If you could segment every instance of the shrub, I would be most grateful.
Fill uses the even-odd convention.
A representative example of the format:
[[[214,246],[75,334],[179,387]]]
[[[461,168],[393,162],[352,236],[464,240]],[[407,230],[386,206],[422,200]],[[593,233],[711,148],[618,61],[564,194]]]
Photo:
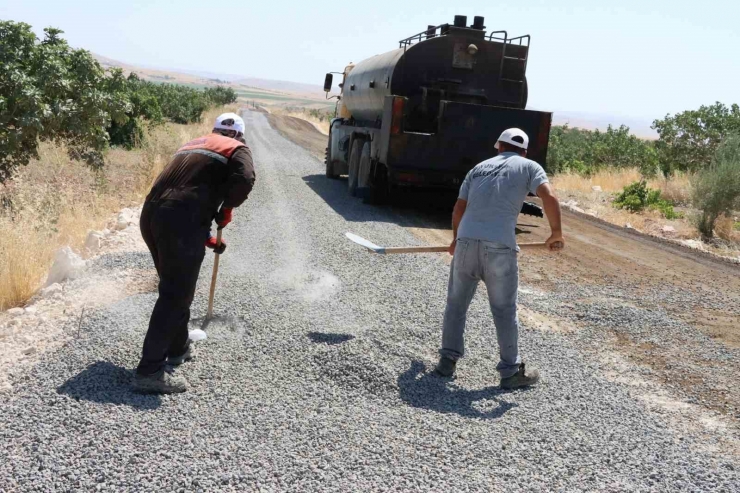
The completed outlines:
[[[39,141],[54,141],[64,145],[71,157],[84,160],[97,167],[103,165],[103,153],[109,144],[130,148],[140,145],[145,134],[145,127],[160,124],[167,120],[180,124],[197,123],[206,109],[236,102],[237,96],[233,89],[220,86],[203,90],[169,84],[155,84],[142,80],[133,73],[126,78],[121,69],[115,68],[106,72],[88,51],[71,49],[58,29],[46,28],[44,40],[39,41],[28,24],[0,20],[0,139],[0,183],[4,182],[18,166],[26,165],[30,159],[38,156]]]
[[[646,180],[640,180],[624,187],[623,191],[616,197],[613,203],[615,207],[622,209],[626,209],[634,213],[640,212],[647,208],[659,211],[662,215],[668,219],[676,219],[682,216],[675,212],[672,204],[661,198],[661,191],[648,188]]]
[[[103,162],[102,152],[108,145],[107,127],[113,122],[125,123],[128,101],[121,95],[104,89],[105,72],[88,51],[72,49],[60,36],[62,30],[46,28],[44,40],[39,42],[28,24],[0,20],[0,90],[0,183],[8,178],[16,167],[26,165],[31,158],[38,157],[38,141],[56,141],[65,143],[72,156],[85,159],[90,165],[101,166]]]
[[[573,172],[585,175],[590,175],[602,169],[609,168],[639,168],[645,176],[653,176],[658,168],[658,154],[651,142],[640,139],[629,133],[629,127],[623,125],[618,128],[610,126],[603,132],[598,130],[592,131],[570,128],[566,125],[553,127],[550,136],[547,165],[548,171],[555,173],[562,172]]]
[[[717,149],[709,166],[696,175],[693,185],[694,192],[693,201],[695,207],[701,211],[696,220],[696,225],[704,239],[713,238],[715,222],[721,214],[731,215],[733,209],[740,208],[740,135],[734,135],[725,139]]]
[[[237,101],[237,95],[234,89],[221,86],[218,86],[214,88],[208,88],[204,90],[206,96],[214,106],[221,106],[231,104]]]
[[[677,170],[694,172],[708,167],[712,161],[712,157],[723,139],[729,135],[740,133],[740,108],[736,103],[729,107],[718,102],[711,106],[702,106],[697,110],[689,110],[672,116],[668,115],[663,120],[655,120],[652,126],[658,133],[660,137],[656,144],[659,155],[662,170],[667,175]]]

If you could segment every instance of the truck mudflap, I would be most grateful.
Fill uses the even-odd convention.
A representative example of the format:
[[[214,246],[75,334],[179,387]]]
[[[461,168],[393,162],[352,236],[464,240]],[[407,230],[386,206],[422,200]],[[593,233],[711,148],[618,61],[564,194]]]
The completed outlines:
[[[497,155],[495,144],[500,134],[507,128],[516,127],[526,132],[530,139],[527,157],[541,164],[547,169],[546,162],[552,113],[528,110],[443,101],[441,105],[437,133],[418,133],[402,130],[397,133],[389,132],[387,145],[386,162],[391,182],[412,186],[454,188],[460,184],[469,170],[478,163]]]

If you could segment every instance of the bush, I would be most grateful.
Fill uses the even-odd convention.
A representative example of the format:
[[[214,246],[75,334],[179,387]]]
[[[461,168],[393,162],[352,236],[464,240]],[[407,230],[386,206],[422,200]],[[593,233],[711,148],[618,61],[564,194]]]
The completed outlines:
[[[169,84],[155,84],[141,80],[133,73],[126,78],[118,67],[106,72],[88,51],[72,49],[60,36],[62,31],[52,28],[45,29],[45,39],[39,42],[28,24],[0,20],[0,139],[0,183],[4,182],[18,166],[26,165],[32,158],[38,157],[39,141],[54,141],[65,145],[72,157],[84,160],[94,166],[103,166],[103,152],[110,144],[130,148],[140,145],[145,133],[145,125],[156,125],[167,120],[180,124],[197,123],[206,109],[236,102],[236,94],[233,89],[220,86],[203,90]]]
[[[701,211],[696,220],[696,225],[704,239],[711,239],[714,235],[714,228],[717,218],[723,214],[730,216],[733,209],[740,208],[740,135],[733,135],[725,139],[717,149],[712,159],[710,166],[698,173],[693,184],[694,193],[693,200],[695,207]]]
[[[709,166],[713,156],[722,140],[729,135],[740,133],[740,108],[736,103],[729,107],[718,102],[711,106],[702,106],[697,110],[684,111],[673,116],[667,115],[663,120],[654,120],[652,128],[656,130],[660,137],[656,144],[662,170],[667,175],[677,170],[695,172],[703,169]]]
[[[221,86],[216,86],[218,87],[205,89],[205,96],[210,100],[212,105],[217,106],[222,106],[234,103],[237,101],[237,95],[234,89]]]
[[[626,209],[634,213],[640,212],[647,208],[659,211],[662,215],[668,219],[676,219],[682,216],[675,212],[672,204],[661,198],[661,191],[649,188],[646,181],[642,180],[631,184],[624,187],[623,191],[616,197],[613,203],[615,207],[622,209]]]
[[[630,135],[628,127],[623,125],[616,129],[610,125],[604,133],[598,130],[592,131],[570,128],[566,125],[552,128],[549,142],[547,167],[549,172],[573,172],[585,175],[590,175],[604,168],[639,168],[645,176],[653,176],[658,168],[658,155],[652,143]]]
[[[103,163],[102,152],[108,145],[107,127],[113,122],[125,123],[129,102],[121,94],[108,92],[104,86],[105,72],[88,51],[72,49],[60,36],[61,30],[50,28],[45,29],[45,39],[39,43],[28,24],[0,20],[0,91],[0,183],[8,178],[16,167],[26,165],[30,159],[38,156],[38,144],[40,140],[64,142],[72,156],[85,159],[90,165],[99,166]]]

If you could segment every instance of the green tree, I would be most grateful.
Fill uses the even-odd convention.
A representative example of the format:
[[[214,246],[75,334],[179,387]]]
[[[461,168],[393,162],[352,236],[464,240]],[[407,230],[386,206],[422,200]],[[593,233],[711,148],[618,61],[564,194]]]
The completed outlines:
[[[60,36],[62,31],[52,28],[45,29],[45,39],[39,43],[28,24],[8,21],[0,21],[0,87],[0,181],[6,180],[17,166],[24,165],[32,158],[37,157],[38,141],[51,140],[64,142],[74,157],[84,159],[92,165],[99,166],[103,163],[102,152],[108,145],[107,129],[113,121],[124,122],[130,104],[122,94],[108,92],[104,87],[105,72],[88,51],[72,49]]]
[[[658,133],[660,137],[656,144],[659,154],[662,171],[667,175],[677,170],[695,172],[707,167],[711,162],[714,154],[721,141],[728,135],[740,132],[740,108],[736,103],[729,107],[718,102],[711,106],[702,106],[697,110],[684,111],[673,116],[667,115],[663,120],[655,120],[652,126]]]
[[[225,87],[220,85],[214,88],[206,88],[204,91],[206,97],[210,100],[212,105],[221,106],[234,103],[237,101],[237,95],[234,89]]]
[[[714,154],[710,165],[697,174],[693,184],[693,199],[695,207],[701,211],[697,218],[697,227],[704,239],[712,239],[714,232],[714,226],[718,217],[723,214],[730,214],[735,209],[740,208],[740,135],[733,135],[727,137],[718,147]]]
[[[548,150],[548,170],[555,173],[559,172],[570,171],[582,174],[590,174],[600,169],[608,167],[622,168],[633,167],[640,168],[645,176],[652,176],[658,168],[658,160],[657,153],[651,142],[640,139],[629,133],[629,127],[623,125],[618,128],[610,126],[603,132],[598,130],[592,131],[570,128],[566,126],[552,128]]]

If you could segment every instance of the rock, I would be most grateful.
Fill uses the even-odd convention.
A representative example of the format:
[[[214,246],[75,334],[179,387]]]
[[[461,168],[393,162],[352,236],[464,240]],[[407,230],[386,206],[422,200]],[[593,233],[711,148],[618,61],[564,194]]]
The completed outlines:
[[[600,186],[592,186],[592,191],[598,192],[602,192],[602,187]]]
[[[13,317],[17,317],[24,314],[25,312],[24,308],[22,308],[18,307],[7,310],[8,315],[12,316]]]
[[[661,228],[661,232],[664,234],[668,235],[676,233],[676,231],[675,227],[668,225],[666,225]]]
[[[35,353],[36,352],[36,348],[34,347],[28,347],[22,351],[22,354],[26,355],[30,355]]]
[[[120,231],[127,228],[131,224],[135,222],[135,212],[128,208],[126,208],[119,212],[115,225],[115,229]]]
[[[632,223],[626,223],[625,226],[626,229],[634,229],[632,225],[630,224]]]
[[[63,292],[62,286],[58,283],[54,283],[41,290],[42,297],[46,298],[50,298],[54,296]]]
[[[8,323],[9,328],[10,327],[19,327],[21,324],[22,323],[20,319],[16,318],[12,320]]]
[[[681,243],[691,248],[696,249],[703,251],[707,250],[706,249],[703,243],[699,240],[682,240]]]
[[[96,252],[100,249],[101,241],[104,237],[102,233],[95,231],[90,231],[85,242],[85,247],[92,253]]]
[[[566,207],[571,208],[576,207],[578,206],[578,202],[574,200],[570,199],[572,200],[569,200],[563,204]]]
[[[598,212],[594,209],[590,209],[585,211],[586,214],[594,217],[598,217]]]
[[[54,262],[47,278],[46,287],[56,283],[62,282],[68,279],[74,279],[80,277],[86,265],[85,261],[81,259],[78,255],[74,253],[70,247],[66,246],[57,251]]]
[[[28,315],[34,315],[37,313],[38,309],[34,306],[29,306],[25,308],[25,314]]]

